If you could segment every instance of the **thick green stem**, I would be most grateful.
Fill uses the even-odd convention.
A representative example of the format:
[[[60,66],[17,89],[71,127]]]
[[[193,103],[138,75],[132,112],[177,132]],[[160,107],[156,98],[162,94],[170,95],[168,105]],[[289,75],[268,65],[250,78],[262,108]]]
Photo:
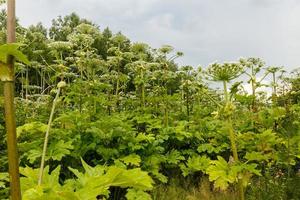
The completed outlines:
[[[141,90],[142,104],[143,109],[145,106],[145,85],[146,84],[142,83]],[[143,71],[141,71],[141,75],[142,81],[144,79],[144,75]]]
[[[9,167],[10,180],[10,184],[11,196],[12,200],[17,200],[21,199],[20,187],[19,176],[19,167],[18,152],[17,148],[16,127],[15,113],[14,102],[14,82],[12,82],[6,81],[8,82],[4,82],[4,102],[5,116],[5,120],[7,136],[8,161]]]
[[[235,141],[236,140],[232,123],[231,114],[230,115],[229,113],[227,117],[227,111],[226,112],[226,122],[227,130],[229,134],[229,138],[231,143],[231,148],[233,155],[235,161],[237,162],[239,161],[238,157],[237,148]],[[224,90],[225,104],[225,109],[227,109],[230,105],[231,103],[228,96],[227,86],[227,82],[225,81],[223,81]]]
[[[239,162],[237,147],[236,142],[236,137],[234,131],[233,125],[231,117],[231,115],[230,113],[227,117],[226,115],[226,126],[228,132],[231,145],[231,150],[233,155],[234,161],[235,162]],[[227,82],[225,81],[223,81],[224,90],[225,104],[225,109],[227,109],[230,104],[231,104],[227,88]],[[241,180],[238,180],[238,184],[239,190],[240,200],[244,200],[245,199],[244,188]],[[227,112],[226,113],[227,115]]]
[[[288,159],[288,168],[287,173],[288,171],[287,175],[288,179],[290,178],[291,169],[290,165],[291,167],[290,162],[290,139],[289,136],[287,140],[288,142],[288,157],[287,155]]]
[[[27,103],[28,100],[28,93],[29,83],[28,70],[29,70],[26,66],[26,80],[25,85],[26,83],[25,93],[25,97]]]
[[[231,144],[231,148],[234,160],[237,162],[239,161],[237,148],[236,143],[236,139],[234,131],[232,124],[232,120],[231,117],[228,117],[226,120],[227,128],[228,134],[229,132],[229,137]]]
[[[276,77],[274,72],[273,75],[273,93],[276,97],[277,94],[276,87]]]
[[[256,83],[257,85],[255,77],[253,71],[252,73],[251,79],[252,93],[252,99],[253,97],[252,102],[252,110],[255,111],[256,111]]]
[[[164,126],[167,127],[168,127],[168,123],[169,125],[168,120],[169,122],[168,117],[169,119],[168,112],[168,102],[167,98],[168,94],[167,81],[167,71],[168,67],[167,63],[165,63],[164,74],[164,102],[165,100],[164,104],[165,108],[164,106]]]
[[[21,98],[25,99],[24,98],[24,75],[22,71],[21,73]]]
[[[168,127],[168,114],[167,105],[165,105],[164,112],[164,126],[167,127]]]
[[[273,72],[272,75],[272,80],[273,78],[272,83],[272,102],[273,106],[275,106],[277,94],[276,81],[276,74],[275,73],[277,72]]]
[[[14,103],[14,58],[10,55],[7,60],[7,66],[10,73],[10,80],[4,82],[4,99],[5,119],[7,138],[8,162],[9,167],[10,187],[11,200],[20,200],[21,198],[20,182],[19,173],[19,161],[17,145],[16,128],[16,123]],[[15,0],[7,0],[7,43],[13,43],[16,41],[15,30],[16,21],[15,14]]]
[[[231,148],[233,156],[235,162],[239,162],[238,151],[237,152],[236,138],[232,124],[232,120],[230,115],[226,120],[227,128],[229,134],[229,138],[231,143]],[[245,199],[244,188],[244,187],[241,180],[238,180],[238,184],[239,190],[240,200],[244,200]]]
[[[189,106],[190,102],[189,97],[189,91],[187,87],[186,96],[186,108],[187,112],[186,110],[187,114],[187,121],[189,121],[190,117],[190,104]]]
[[[227,82],[225,81],[223,81],[224,93],[224,95],[226,106],[229,102],[229,97],[227,87]]]
[[[141,90],[143,91],[141,91],[142,95],[142,106],[144,109],[145,105],[145,87],[143,83]]]
[[[118,71],[117,80],[116,87],[115,96],[118,97],[119,91],[119,73]]]

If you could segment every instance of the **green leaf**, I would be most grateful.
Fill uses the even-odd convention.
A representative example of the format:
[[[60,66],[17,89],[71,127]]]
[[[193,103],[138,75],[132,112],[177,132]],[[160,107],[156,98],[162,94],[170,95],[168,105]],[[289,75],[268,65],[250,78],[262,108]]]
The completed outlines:
[[[30,122],[32,123],[27,123],[23,125],[18,127],[17,130],[17,137],[19,137],[23,135],[21,134],[28,135],[28,133],[33,134],[39,134],[40,137],[40,135],[45,133],[47,128],[47,125],[40,122]]]
[[[42,149],[38,150],[39,149],[34,149],[30,150],[27,154],[27,157],[30,163],[33,164],[36,160],[42,156]]]
[[[183,176],[186,176],[192,173],[200,171],[204,173],[209,166],[210,164],[210,159],[208,157],[204,156],[191,156],[193,157],[189,157],[189,160],[188,158],[187,163],[183,164],[180,165],[181,171],[182,169]]]
[[[7,58],[9,55],[14,56],[14,58],[18,61],[22,62],[28,65],[30,63],[26,56],[20,51],[18,50],[22,45],[23,44],[16,43],[13,43],[9,44],[5,44],[0,46],[0,62],[5,63],[7,62]]]
[[[0,80],[3,81],[12,81],[13,79],[13,75],[14,77],[12,69],[10,68],[5,64],[0,62]]]
[[[207,171],[206,171],[209,176],[209,180],[212,181],[214,181],[214,186],[223,190],[225,190],[228,188],[229,184],[230,183],[232,183],[236,182],[237,178],[237,169],[231,170],[229,165],[221,156],[217,156],[218,160],[211,161],[211,165],[207,168]]]
[[[261,176],[261,174],[260,170],[255,169],[257,168],[257,164],[253,163],[249,164],[244,163],[243,165],[242,163],[242,167],[244,171],[250,172],[258,176]]]
[[[76,181],[80,183],[80,185],[84,185],[87,184],[90,178],[95,176],[99,176],[103,175],[105,171],[105,167],[98,165],[95,167],[93,167],[89,166],[81,157],[81,160],[83,167],[85,171],[85,173],[82,173],[77,170],[70,167],[68,169],[74,173],[78,179],[78,180]]]
[[[164,183],[166,183],[168,179],[167,179],[166,175],[165,177],[162,173],[160,173],[161,162],[162,163],[166,161],[166,157],[160,154],[152,154],[152,155],[147,157],[144,162],[144,166],[147,167],[147,171],[160,181]]]
[[[93,167],[90,166],[82,160],[82,163],[86,173],[82,173],[75,169],[69,168],[76,176],[78,178],[74,181],[69,181],[69,187],[73,189],[75,184],[75,192],[78,198],[83,200],[96,199],[97,195],[102,195],[106,196],[110,193],[108,189],[112,186],[125,188],[130,187],[141,190],[151,190],[152,188],[153,181],[149,175],[145,172],[144,172],[139,168],[127,170],[125,169],[112,166],[108,167],[99,166]]]
[[[43,186],[36,186],[34,187],[29,189],[23,192],[22,197],[23,200],[42,200],[42,199],[44,196],[44,191]]]
[[[151,195],[141,190],[132,189],[128,189],[126,195],[126,199],[129,200],[152,200],[151,196],[149,196]]]
[[[9,174],[7,173],[0,173],[0,188],[4,188],[7,186],[5,186],[8,181],[9,183]]]
[[[70,154],[71,152],[69,151],[73,149],[72,141],[65,142],[62,140],[57,141],[59,142],[52,143],[49,145],[48,152],[49,152],[47,157],[51,158],[51,159],[59,161],[65,156]]]
[[[245,156],[245,158],[249,161],[267,161],[269,158],[270,157],[266,155],[259,152],[247,152]]]
[[[235,162],[230,164],[223,158],[219,156],[218,155],[218,160],[211,161],[211,165],[208,167],[206,172],[209,176],[209,180],[214,182],[214,186],[223,190],[226,190],[231,183],[235,183],[240,179],[242,180],[244,187],[248,184],[250,179],[253,174],[260,176],[260,171],[256,169],[257,165],[258,164],[251,163],[251,164]]]
[[[184,156],[182,156],[180,152],[176,150],[173,150],[167,154],[166,157],[166,162],[170,164],[178,164],[180,161],[185,160]]]
[[[218,143],[218,144],[205,143],[198,146],[197,150],[199,153],[205,152],[210,153],[219,153],[226,150],[228,148],[228,144],[225,143],[221,144]]]
[[[122,161],[127,165],[140,166],[141,159],[140,156],[139,156],[135,154],[130,154],[130,155],[119,159]]]
[[[43,174],[43,178],[42,189],[41,187],[37,187],[38,181],[39,169],[34,169],[29,167],[21,168],[20,169],[20,173],[25,177],[21,177],[21,183],[22,193],[30,195],[34,194],[35,195],[40,195],[40,190],[43,190],[44,192],[49,194],[57,191],[60,190],[61,186],[59,183],[59,176],[61,167],[59,166],[56,168],[49,174],[49,165],[44,168]]]
[[[105,175],[107,178],[111,179],[111,183],[110,184],[111,186],[128,187],[133,187],[142,190],[151,190],[153,182],[151,178],[148,174],[147,172],[144,172],[139,168],[127,170],[114,167],[110,167]],[[117,175],[117,176],[114,175],[118,174]]]

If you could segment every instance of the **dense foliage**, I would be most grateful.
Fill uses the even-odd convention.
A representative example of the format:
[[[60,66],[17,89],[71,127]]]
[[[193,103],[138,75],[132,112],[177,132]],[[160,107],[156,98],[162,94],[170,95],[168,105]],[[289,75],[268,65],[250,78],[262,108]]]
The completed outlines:
[[[17,41],[23,44],[20,49],[28,58],[31,64],[16,63],[16,105],[23,199],[76,199],[80,200],[95,199],[234,199],[300,199],[300,177],[298,173],[300,153],[300,77],[297,71],[288,75],[278,67],[267,67],[261,59],[255,58],[241,59],[235,62],[212,64],[206,68],[187,66],[178,66],[174,61],[183,54],[166,45],[158,49],[154,49],[143,43],[133,43],[121,33],[112,33],[108,28],[101,30],[98,26],[87,20],[79,18],[75,13],[52,21],[52,26],[48,29],[39,24],[25,28],[18,25]],[[0,199],[8,198],[8,183],[4,120],[1,114],[0,119]],[[49,133],[48,147],[45,156],[46,166],[43,172],[43,182],[38,186],[38,173],[42,156],[44,137],[52,106],[54,116]],[[0,41],[5,42],[5,12],[0,14]],[[223,89],[214,89],[221,82]],[[250,92],[244,88],[245,84],[249,84]],[[271,80],[266,85],[264,80]]]

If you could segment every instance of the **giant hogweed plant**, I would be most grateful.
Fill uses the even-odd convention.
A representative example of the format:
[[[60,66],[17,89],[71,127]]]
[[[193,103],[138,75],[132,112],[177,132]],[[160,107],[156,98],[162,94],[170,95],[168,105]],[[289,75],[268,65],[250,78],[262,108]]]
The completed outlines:
[[[246,82],[249,83],[251,86],[251,108],[255,113],[257,110],[257,88],[258,90],[261,86],[262,88],[262,81],[266,78],[269,73],[268,71],[260,78],[258,78],[258,76],[265,64],[261,59],[257,58],[246,58],[248,59],[241,58],[239,61],[240,65],[242,65],[245,69],[244,74],[248,76],[249,80]]]
[[[131,132],[125,136],[124,134],[132,128],[124,123],[120,126],[121,121],[116,120],[114,121],[104,119],[98,122],[93,122],[85,125],[86,129],[85,134],[78,135],[77,128],[82,129],[77,126],[74,120],[74,113],[71,113],[72,117],[68,119],[65,115],[55,120],[56,126],[62,123],[71,130],[75,131],[73,136],[69,135],[67,138],[74,138],[66,141],[66,133],[60,131],[56,128],[52,129],[51,137],[49,141],[49,148],[47,148],[47,153],[45,157],[50,166],[57,166],[55,160],[61,161],[62,167],[66,166],[64,158],[71,156],[76,160],[80,155],[85,156],[89,152],[94,149],[96,154],[101,154],[110,166],[97,165],[95,169],[98,169],[99,174],[90,172],[91,168],[82,159],[82,164],[89,176],[94,176],[89,180],[80,180],[87,175],[81,174],[75,169],[68,168],[79,178],[80,183],[88,185],[81,186],[78,181],[78,191],[73,193],[71,191],[77,190],[73,182],[72,185],[68,179],[63,186],[60,186],[58,180],[54,180],[60,174],[58,168],[52,172],[50,176],[48,174],[49,170],[49,166],[42,170],[26,167],[23,175],[27,177],[21,180],[26,186],[23,198],[28,199],[42,199],[46,197],[57,199],[94,199],[98,196],[102,195],[108,197],[110,187],[133,187],[128,192],[127,198],[135,199],[139,194],[150,199],[149,194],[145,193],[144,189],[148,190],[152,187],[147,187],[137,186],[146,182],[152,185],[152,180],[147,174],[139,169],[141,160],[139,156],[133,153],[126,156],[126,152],[121,150],[128,143],[132,153],[136,149],[143,149],[143,141],[148,141],[147,137],[142,135],[137,137],[130,136]],[[46,125],[34,123],[23,125],[18,130],[20,137],[24,137],[23,135],[30,133],[38,136],[47,129]],[[34,162],[42,156],[42,151],[38,148],[29,150],[27,158],[33,159]],[[117,138],[123,138],[124,142],[119,144],[120,146],[114,148],[107,143]],[[40,177],[39,172],[43,172],[43,182],[39,183]],[[99,182],[99,187],[88,182],[95,183],[97,179]],[[102,174],[107,169],[107,175],[101,179]],[[95,142],[99,142],[90,144],[90,139]],[[83,141],[87,146],[87,150],[83,145]],[[159,171],[153,173],[159,175]],[[49,184],[49,178],[53,181]],[[35,151],[37,155],[31,154]],[[59,137],[64,140],[57,140]],[[124,177],[123,181],[119,176]],[[131,139],[126,142],[126,138]],[[69,123],[72,118],[72,124]],[[96,159],[91,161],[97,162]],[[78,117],[82,118],[82,114]],[[66,171],[62,175],[66,175]],[[87,137],[82,137],[86,134]],[[41,145],[42,141],[38,143]],[[153,169],[160,169],[158,167]],[[40,126],[39,130],[36,129]]]
[[[233,157],[235,163],[239,163],[238,151],[236,143],[236,136],[235,131],[233,127],[232,117],[235,107],[231,100],[229,96],[228,87],[228,83],[243,73],[243,67],[237,63],[227,63],[221,64],[217,63],[213,63],[213,64],[209,66],[206,73],[213,81],[222,82],[224,89],[223,88],[224,96],[224,104],[220,111],[220,116],[225,119],[224,125],[229,137],[231,145],[231,149]],[[238,178],[239,191],[241,200],[245,199],[244,195],[244,186],[242,182],[241,178]],[[210,177],[210,181],[216,181],[220,178],[218,175],[214,176],[217,171],[216,169],[214,170],[209,170],[207,171]],[[214,161],[211,163],[215,166],[212,166],[208,169],[213,169],[223,163],[221,166],[225,167],[224,164],[224,160],[219,157],[218,161]],[[234,176],[235,171],[231,176],[233,177],[237,177],[236,175]],[[229,178],[227,182],[232,182]],[[221,186],[218,183],[217,186]]]
[[[37,180],[39,171],[40,170],[27,167],[21,169],[21,173],[24,177],[21,178],[21,182],[23,197],[24,200],[60,199],[71,200],[69,199],[80,200],[93,200],[98,198],[107,199],[110,193],[109,190],[110,187],[116,187],[127,188],[128,193],[127,195],[129,200],[134,200],[137,195],[141,195],[150,200],[150,196],[145,192],[152,189],[153,182],[146,172],[144,172],[139,168],[129,169],[113,166],[104,166],[98,165],[94,167],[89,166],[86,162],[82,160],[82,164],[84,172],[80,172],[79,170],[69,167],[69,169],[74,175],[74,179],[66,179],[62,185],[60,182],[60,166],[56,167],[49,175],[49,166],[47,166],[43,172],[44,181],[42,185],[39,185]]]

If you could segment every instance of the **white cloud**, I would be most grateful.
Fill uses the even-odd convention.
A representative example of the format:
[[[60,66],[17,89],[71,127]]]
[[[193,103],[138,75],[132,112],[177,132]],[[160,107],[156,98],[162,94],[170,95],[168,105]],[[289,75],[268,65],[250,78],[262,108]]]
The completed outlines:
[[[69,14],[74,11],[82,17],[92,20],[103,28],[109,26],[114,31],[120,30],[132,40],[146,42],[155,47],[165,44],[169,44],[181,51],[185,52],[185,57],[178,60],[181,64],[190,64],[196,66],[200,64],[204,66],[213,61],[235,60],[241,57],[255,56],[263,58],[269,65],[285,65],[291,69],[300,65],[300,25],[297,21],[300,17],[300,2],[296,0],[230,0],[224,1],[218,0],[125,0],[30,0],[17,0],[18,8],[17,12],[22,24],[27,25],[40,21],[49,26],[52,19],[59,15]]]

